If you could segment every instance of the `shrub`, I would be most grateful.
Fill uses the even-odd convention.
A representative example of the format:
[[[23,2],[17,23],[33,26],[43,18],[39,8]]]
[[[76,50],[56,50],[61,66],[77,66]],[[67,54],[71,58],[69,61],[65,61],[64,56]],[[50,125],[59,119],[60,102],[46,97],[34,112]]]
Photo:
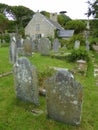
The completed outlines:
[[[75,48],[68,57],[68,59],[70,62],[74,62],[80,59],[88,61],[89,59],[88,52],[83,48],[78,49],[76,50]]]
[[[71,37],[67,45],[67,48],[70,49],[74,48],[74,44],[76,40],[79,40],[80,41],[80,45],[83,46],[85,45],[85,39],[82,34],[77,34],[79,35],[73,35],[75,36]]]
[[[2,34],[4,35],[0,35],[1,42],[3,42],[3,40],[8,43],[10,42],[10,38],[9,34]]]
[[[39,71],[38,73],[39,85],[42,86],[44,81],[49,77],[53,76],[51,75],[56,71],[54,69],[47,67],[46,68],[45,67],[43,71]]]
[[[63,47],[63,46],[68,44],[68,40],[64,39],[59,39],[60,43],[61,43],[61,47]]]

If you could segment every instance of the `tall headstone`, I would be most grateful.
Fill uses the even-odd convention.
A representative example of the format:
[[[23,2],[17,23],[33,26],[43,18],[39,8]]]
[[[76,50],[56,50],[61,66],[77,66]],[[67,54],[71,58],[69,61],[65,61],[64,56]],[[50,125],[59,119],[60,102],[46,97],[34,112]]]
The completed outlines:
[[[25,55],[30,56],[32,55],[32,43],[30,39],[25,39],[23,45]]]
[[[39,41],[40,40],[36,39],[32,41],[32,51],[34,52],[38,51],[38,45]]]
[[[21,38],[17,40],[17,49],[18,55],[24,55],[23,42],[24,40],[25,39]]]
[[[90,49],[90,45],[89,47],[90,44],[88,40],[86,40],[86,50],[89,51]]]
[[[46,92],[47,108],[47,113],[48,117],[49,117],[57,121],[59,121],[65,123],[76,125],[79,125],[80,123],[81,117],[82,101],[83,93],[83,89],[80,83],[76,82],[72,75],[69,71],[63,69],[59,69],[52,77],[47,80],[46,80],[45,84],[46,88]]]
[[[10,63],[14,64],[16,61],[18,56],[17,53],[17,49],[16,44],[14,40],[11,40],[9,51],[9,57]]]
[[[56,38],[53,43],[53,50],[54,52],[58,52],[58,49],[61,48],[61,44],[57,38]]]
[[[44,37],[40,39],[38,45],[39,53],[40,51],[41,55],[49,55],[50,50],[51,46],[51,43],[49,39],[48,38],[44,38]]]
[[[29,60],[25,57],[21,57],[20,59],[19,57],[15,65],[14,66],[15,84],[16,94],[17,98],[19,98],[23,100],[24,101],[32,102],[33,103],[37,105],[39,104],[38,95],[38,81],[37,74],[35,66],[32,66]]]
[[[79,49],[80,45],[80,41],[78,40],[76,40],[75,43],[74,47],[75,49]]]

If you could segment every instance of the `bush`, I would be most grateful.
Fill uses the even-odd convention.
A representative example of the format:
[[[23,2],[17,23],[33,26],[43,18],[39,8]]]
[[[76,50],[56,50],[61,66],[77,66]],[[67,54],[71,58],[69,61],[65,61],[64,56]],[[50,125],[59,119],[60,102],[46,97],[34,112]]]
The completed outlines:
[[[3,40],[7,43],[11,42],[10,41],[10,37],[9,34],[2,34],[4,35],[0,35],[1,42],[3,42]]]
[[[70,49],[74,48],[74,44],[76,40],[79,40],[80,41],[80,45],[83,46],[85,45],[85,39],[82,34],[77,34],[79,35],[73,35],[75,36],[71,37],[67,45],[67,48]]]
[[[64,39],[59,39],[60,43],[61,43],[61,47],[63,47],[65,44],[65,47],[68,43],[68,40]]]
[[[81,49],[76,49],[78,50],[74,49],[68,57],[68,59],[70,62],[74,62],[81,59],[84,60],[88,61],[89,59],[88,52],[83,48],[79,48]]]
[[[49,77],[51,77],[55,71],[53,68],[46,67],[46,69],[45,67],[43,71],[39,71],[38,73],[39,85],[42,86],[44,81]]]

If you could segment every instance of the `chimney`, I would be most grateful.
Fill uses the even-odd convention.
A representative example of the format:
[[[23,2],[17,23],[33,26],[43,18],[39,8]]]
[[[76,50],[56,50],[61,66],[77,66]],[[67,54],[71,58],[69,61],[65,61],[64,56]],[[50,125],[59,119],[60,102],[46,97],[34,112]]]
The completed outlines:
[[[50,19],[53,21],[57,22],[57,13],[50,13]]]

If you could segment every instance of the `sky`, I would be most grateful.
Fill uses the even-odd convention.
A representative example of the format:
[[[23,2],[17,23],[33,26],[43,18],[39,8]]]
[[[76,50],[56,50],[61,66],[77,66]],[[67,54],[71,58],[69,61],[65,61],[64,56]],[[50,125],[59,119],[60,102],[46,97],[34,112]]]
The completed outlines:
[[[42,11],[46,11],[51,13],[55,13],[55,12],[59,13],[61,11],[67,11],[66,15],[70,17],[72,19],[87,19],[87,16],[84,14],[87,13],[88,8],[88,4],[86,2],[89,0],[0,0],[0,3],[3,3],[8,5],[15,6],[21,5],[27,7],[35,12],[39,11],[37,10]]]

